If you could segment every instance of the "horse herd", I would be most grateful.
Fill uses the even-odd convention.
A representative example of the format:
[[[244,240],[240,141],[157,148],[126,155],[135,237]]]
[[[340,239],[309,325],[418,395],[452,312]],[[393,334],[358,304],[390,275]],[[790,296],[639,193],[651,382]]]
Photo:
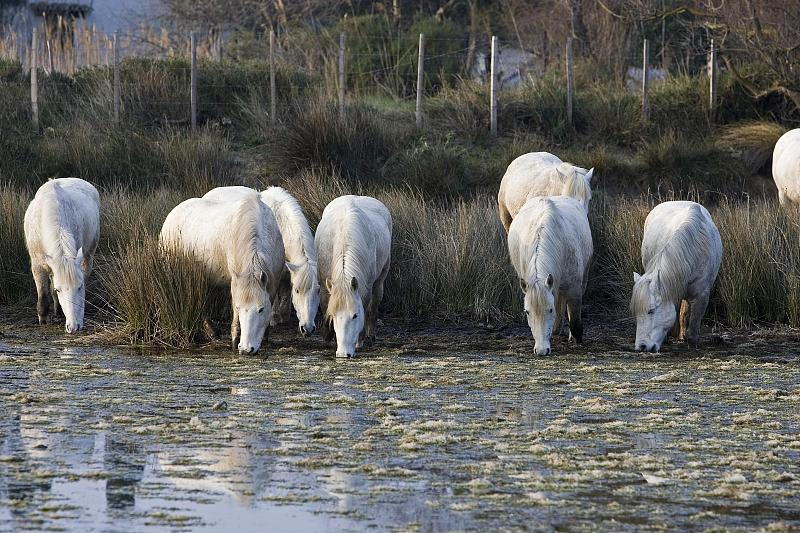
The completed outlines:
[[[242,355],[258,352],[270,323],[285,319],[293,306],[303,335],[314,334],[318,308],[323,309],[322,336],[327,341],[337,338],[336,357],[353,357],[361,344],[374,342],[378,310],[391,261],[392,217],[386,206],[373,197],[345,195],[327,204],[314,235],[297,201],[284,189],[272,186],[262,192],[240,186],[214,188],[202,197],[184,200],[167,215],[160,233],[160,244],[167,250],[181,250],[199,259],[218,285],[230,286],[233,315],[230,341]],[[560,333],[566,316],[570,341],[582,342],[581,309],[593,247],[588,215],[593,171],[568,164],[548,152],[536,152],[519,156],[509,166],[501,182],[498,197],[499,216],[506,230],[510,260],[518,275],[526,317],[533,336],[535,354],[549,355],[552,333]],[[631,310],[636,319],[635,350],[659,352],[669,331],[694,346],[699,340],[700,325],[722,260],[722,239],[707,209],[691,201],[669,201],[657,205],[646,218],[641,252],[644,274],[633,273]],[[40,187],[25,213],[24,231],[37,293],[38,322],[45,324],[51,311],[63,310],[68,334],[82,329],[85,300],[84,278],[90,274],[100,232],[100,199],[94,186],[79,178],[52,179]],[[781,204],[800,202],[800,128],[786,133],[776,144],[773,156],[773,173]]]

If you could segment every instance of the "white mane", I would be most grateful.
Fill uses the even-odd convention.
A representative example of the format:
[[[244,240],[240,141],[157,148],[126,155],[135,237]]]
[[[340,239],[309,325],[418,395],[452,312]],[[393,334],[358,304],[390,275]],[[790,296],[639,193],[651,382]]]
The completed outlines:
[[[59,184],[54,184],[51,192],[47,190],[44,194],[48,195],[52,194],[52,198],[46,198],[42,205],[42,230],[45,250],[48,257],[48,264],[55,271],[67,282],[71,284],[79,283],[80,273],[75,261],[78,252],[75,237],[69,229],[68,213],[64,211],[63,193]]]
[[[677,303],[682,297],[691,278],[693,265],[697,264],[695,258],[698,251],[712,249],[712,239],[707,229],[705,218],[699,206],[689,209],[688,215],[669,237],[661,249],[651,256],[644,266],[645,274],[634,284],[631,301],[631,310],[635,315],[646,313],[648,309],[648,287],[657,280],[656,286],[663,301]]]
[[[557,289],[560,284],[562,259],[567,245],[565,241],[565,232],[560,220],[555,211],[555,207],[551,199],[544,199],[541,203],[541,217],[538,224],[534,229],[535,233],[532,237],[527,263],[526,281],[529,287],[533,287],[537,289],[534,294],[537,301],[537,308],[544,306],[545,286],[545,281],[548,275],[553,275],[553,286]]]
[[[564,179],[563,187],[559,194],[564,196],[568,196],[578,200],[585,206],[591,198],[591,189],[590,184],[586,177],[588,170],[565,162],[558,165],[557,171]]]
[[[317,259],[313,235],[306,218],[298,202],[284,189],[280,187],[270,187],[262,193],[262,197],[267,201],[275,216],[282,234],[287,258],[290,262],[299,267],[294,273],[293,280],[296,288],[303,292],[308,291],[316,280],[317,266]]]
[[[369,247],[360,228],[368,226],[369,222],[365,213],[357,207],[350,207],[341,220],[341,229],[337,231],[332,247],[331,280],[330,295],[326,314],[330,319],[339,309],[349,307],[353,302],[357,293],[366,290],[367,278],[364,269],[373,259],[368,256]],[[351,287],[351,281],[354,277],[358,281],[359,291],[353,291]]]
[[[249,301],[259,298],[263,290],[261,283],[262,272],[267,276],[268,284],[271,273],[267,261],[262,252],[263,247],[259,243],[265,239],[263,219],[265,207],[261,202],[256,192],[242,199],[232,218],[232,224],[229,235],[230,251],[228,255],[228,268],[232,275],[236,275],[243,282],[240,287],[244,301]]]

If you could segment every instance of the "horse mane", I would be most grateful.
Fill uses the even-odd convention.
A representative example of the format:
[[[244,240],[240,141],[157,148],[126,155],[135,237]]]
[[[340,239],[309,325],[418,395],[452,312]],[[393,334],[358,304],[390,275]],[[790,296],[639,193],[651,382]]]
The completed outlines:
[[[663,301],[677,303],[683,295],[692,273],[696,250],[710,249],[712,241],[700,206],[692,206],[683,222],[674,230],[660,250],[649,259],[645,265],[645,274],[634,284],[631,301],[631,310],[635,315],[648,312],[648,293],[647,288],[655,279],[659,280],[660,295]]]
[[[363,267],[369,264],[368,247],[362,231],[352,231],[369,223],[365,213],[357,207],[351,206],[344,215],[340,225],[340,230],[336,234],[333,245],[332,254],[332,267],[330,293],[326,315],[329,320],[341,309],[355,304],[356,292],[351,289],[351,278],[356,278],[361,289],[365,287],[366,278]]]
[[[44,191],[46,196],[52,195],[52,199],[48,198],[43,198],[41,215],[42,231],[50,268],[69,284],[78,284],[81,279],[81,273],[75,261],[78,252],[75,237],[64,223],[66,218],[62,204],[63,195],[60,185],[54,182],[52,188]]]
[[[245,301],[253,301],[259,299],[262,294],[261,276],[263,272],[267,277],[268,285],[270,281],[270,270],[266,267],[267,261],[259,247],[257,242],[263,238],[262,209],[268,209],[261,202],[258,193],[254,192],[241,200],[233,215],[229,241],[232,252],[230,258],[233,274],[245,282],[237,287]]]
[[[565,178],[562,190],[561,195],[571,197],[577,199],[585,206],[591,197],[591,188],[590,184],[585,177],[589,170],[564,162],[557,166],[557,170],[559,174]]]
[[[298,242],[305,260],[302,264],[295,264],[298,268],[294,273],[293,278],[296,287],[302,292],[309,290],[316,279],[317,261],[314,239],[307,220],[300,205],[290,193],[281,187],[274,186],[267,189],[277,192],[280,196],[277,200],[277,204],[273,212],[280,228],[289,227],[294,236],[299,236]]]
[[[560,219],[557,215],[554,203],[548,198],[541,198],[539,208],[541,215],[538,224],[535,229],[535,234],[529,248],[528,267],[526,274],[526,281],[528,285],[538,288],[533,294],[537,305],[544,305],[545,299],[544,282],[548,274],[553,276],[553,283],[555,287],[559,287],[561,274],[560,263],[566,246],[564,229]]]

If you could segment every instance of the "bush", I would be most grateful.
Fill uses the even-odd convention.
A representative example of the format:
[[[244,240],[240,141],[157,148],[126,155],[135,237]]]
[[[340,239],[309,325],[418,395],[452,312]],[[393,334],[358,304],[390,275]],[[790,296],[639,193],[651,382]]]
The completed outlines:
[[[337,108],[331,103],[320,100],[309,102],[305,109],[299,110],[295,119],[276,137],[273,149],[273,163],[281,172],[290,174],[306,169],[321,168],[333,170],[347,179],[368,182],[374,181],[379,177],[384,163],[399,149],[408,143],[413,131],[412,126],[391,122],[384,122],[378,113],[364,106],[358,105],[348,106],[344,123],[339,117]]]
[[[1,183],[0,188],[0,305],[7,305],[16,304],[28,299],[35,298],[35,288],[30,270],[30,263],[25,242],[24,231],[24,214],[31,199],[27,193],[18,189],[7,183]]]
[[[113,260],[98,274],[110,297],[112,307],[134,343],[158,343],[176,347],[184,347],[205,339],[204,321],[211,313],[214,306],[212,283],[203,265],[189,254],[173,249],[163,250],[155,237],[141,235],[134,238],[114,255]]]

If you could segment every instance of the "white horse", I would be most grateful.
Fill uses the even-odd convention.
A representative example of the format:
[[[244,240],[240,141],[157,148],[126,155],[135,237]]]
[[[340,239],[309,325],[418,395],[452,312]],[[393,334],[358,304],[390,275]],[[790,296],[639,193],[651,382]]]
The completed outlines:
[[[40,187],[25,213],[24,228],[27,249],[30,257],[31,268],[37,291],[37,312],[40,325],[46,323],[50,308],[51,288],[53,307],[56,315],[60,304],[66,319],[65,332],[74,333],[83,327],[85,303],[85,279],[91,271],[95,252],[98,244],[100,227],[100,204],[98,192],[90,183],[78,178],[61,178],[48,181]]]
[[[218,285],[230,285],[233,315],[231,327],[231,342],[235,350],[241,326],[241,337],[237,350],[242,354],[258,352],[263,339],[272,313],[272,303],[284,262],[284,249],[276,221],[271,211],[261,202],[257,193],[253,191],[238,201],[227,202],[201,198],[188,199],[174,208],[167,216],[160,234],[160,240],[167,250],[172,247],[183,250],[197,257],[211,273]]]
[[[261,200],[271,209],[276,219],[282,237],[286,258],[286,267],[281,278],[274,308],[273,318],[285,319],[289,312],[289,302],[294,307],[302,336],[315,332],[315,319],[319,305],[320,289],[317,274],[317,264],[314,237],[307,220],[300,206],[294,197],[281,187],[269,187],[260,193]],[[204,198],[220,200],[236,200],[252,192],[251,188],[240,186],[217,187],[205,194]]]
[[[529,198],[563,195],[572,197],[580,201],[587,216],[591,197],[591,182],[594,169],[586,169],[564,162],[555,155],[545,152],[535,152],[522,155],[512,161],[502,179],[498,195],[498,206],[500,218],[507,232],[513,219]]]
[[[554,324],[558,331],[565,306],[568,314],[570,339],[580,343],[582,339],[581,307],[588,276],[588,270],[593,251],[592,235],[583,206],[577,199],[565,196],[533,197],[528,200],[511,223],[508,235],[508,247],[511,261],[519,277],[520,286],[524,294],[524,307],[527,320],[535,341],[534,351],[538,355],[547,355],[551,352],[550,342]]]
[[[800,128],[789,131],[780,137],[774,148],[772,168],[773,178],[778,190],[778,194],[781,205],[793,204],[800,205]]]
[[[325,311],[323,334],[326,340],[332,339],[331,322],[337,339],[337,357],[353,357],[362,329],[367,343],[374,342],[378,308],[383,295],[383,285],[389,270],[392,232],[392,218],[385,205],[372,197],[347,195],[337,198],[327,205],[317,228],[315,240],[320,278],[325,280],[325,289],[322,293],[322,307]]]
[[[644,233],[641,251],[644,274],[633,273],[634,284],[631,302],[631,310],[637,321],[635,349],[639,351],[659,352],[669,330],[675,326],[679,339],[686,339],[691,345],[698,345],[700,326],[722,260],[722,244],[719,232],[707,210],[697,203],[688,201],[670,201],[658,205],[649,214],[645,222]],[[680,321],[676,325],[676,319],[680,310]]]

